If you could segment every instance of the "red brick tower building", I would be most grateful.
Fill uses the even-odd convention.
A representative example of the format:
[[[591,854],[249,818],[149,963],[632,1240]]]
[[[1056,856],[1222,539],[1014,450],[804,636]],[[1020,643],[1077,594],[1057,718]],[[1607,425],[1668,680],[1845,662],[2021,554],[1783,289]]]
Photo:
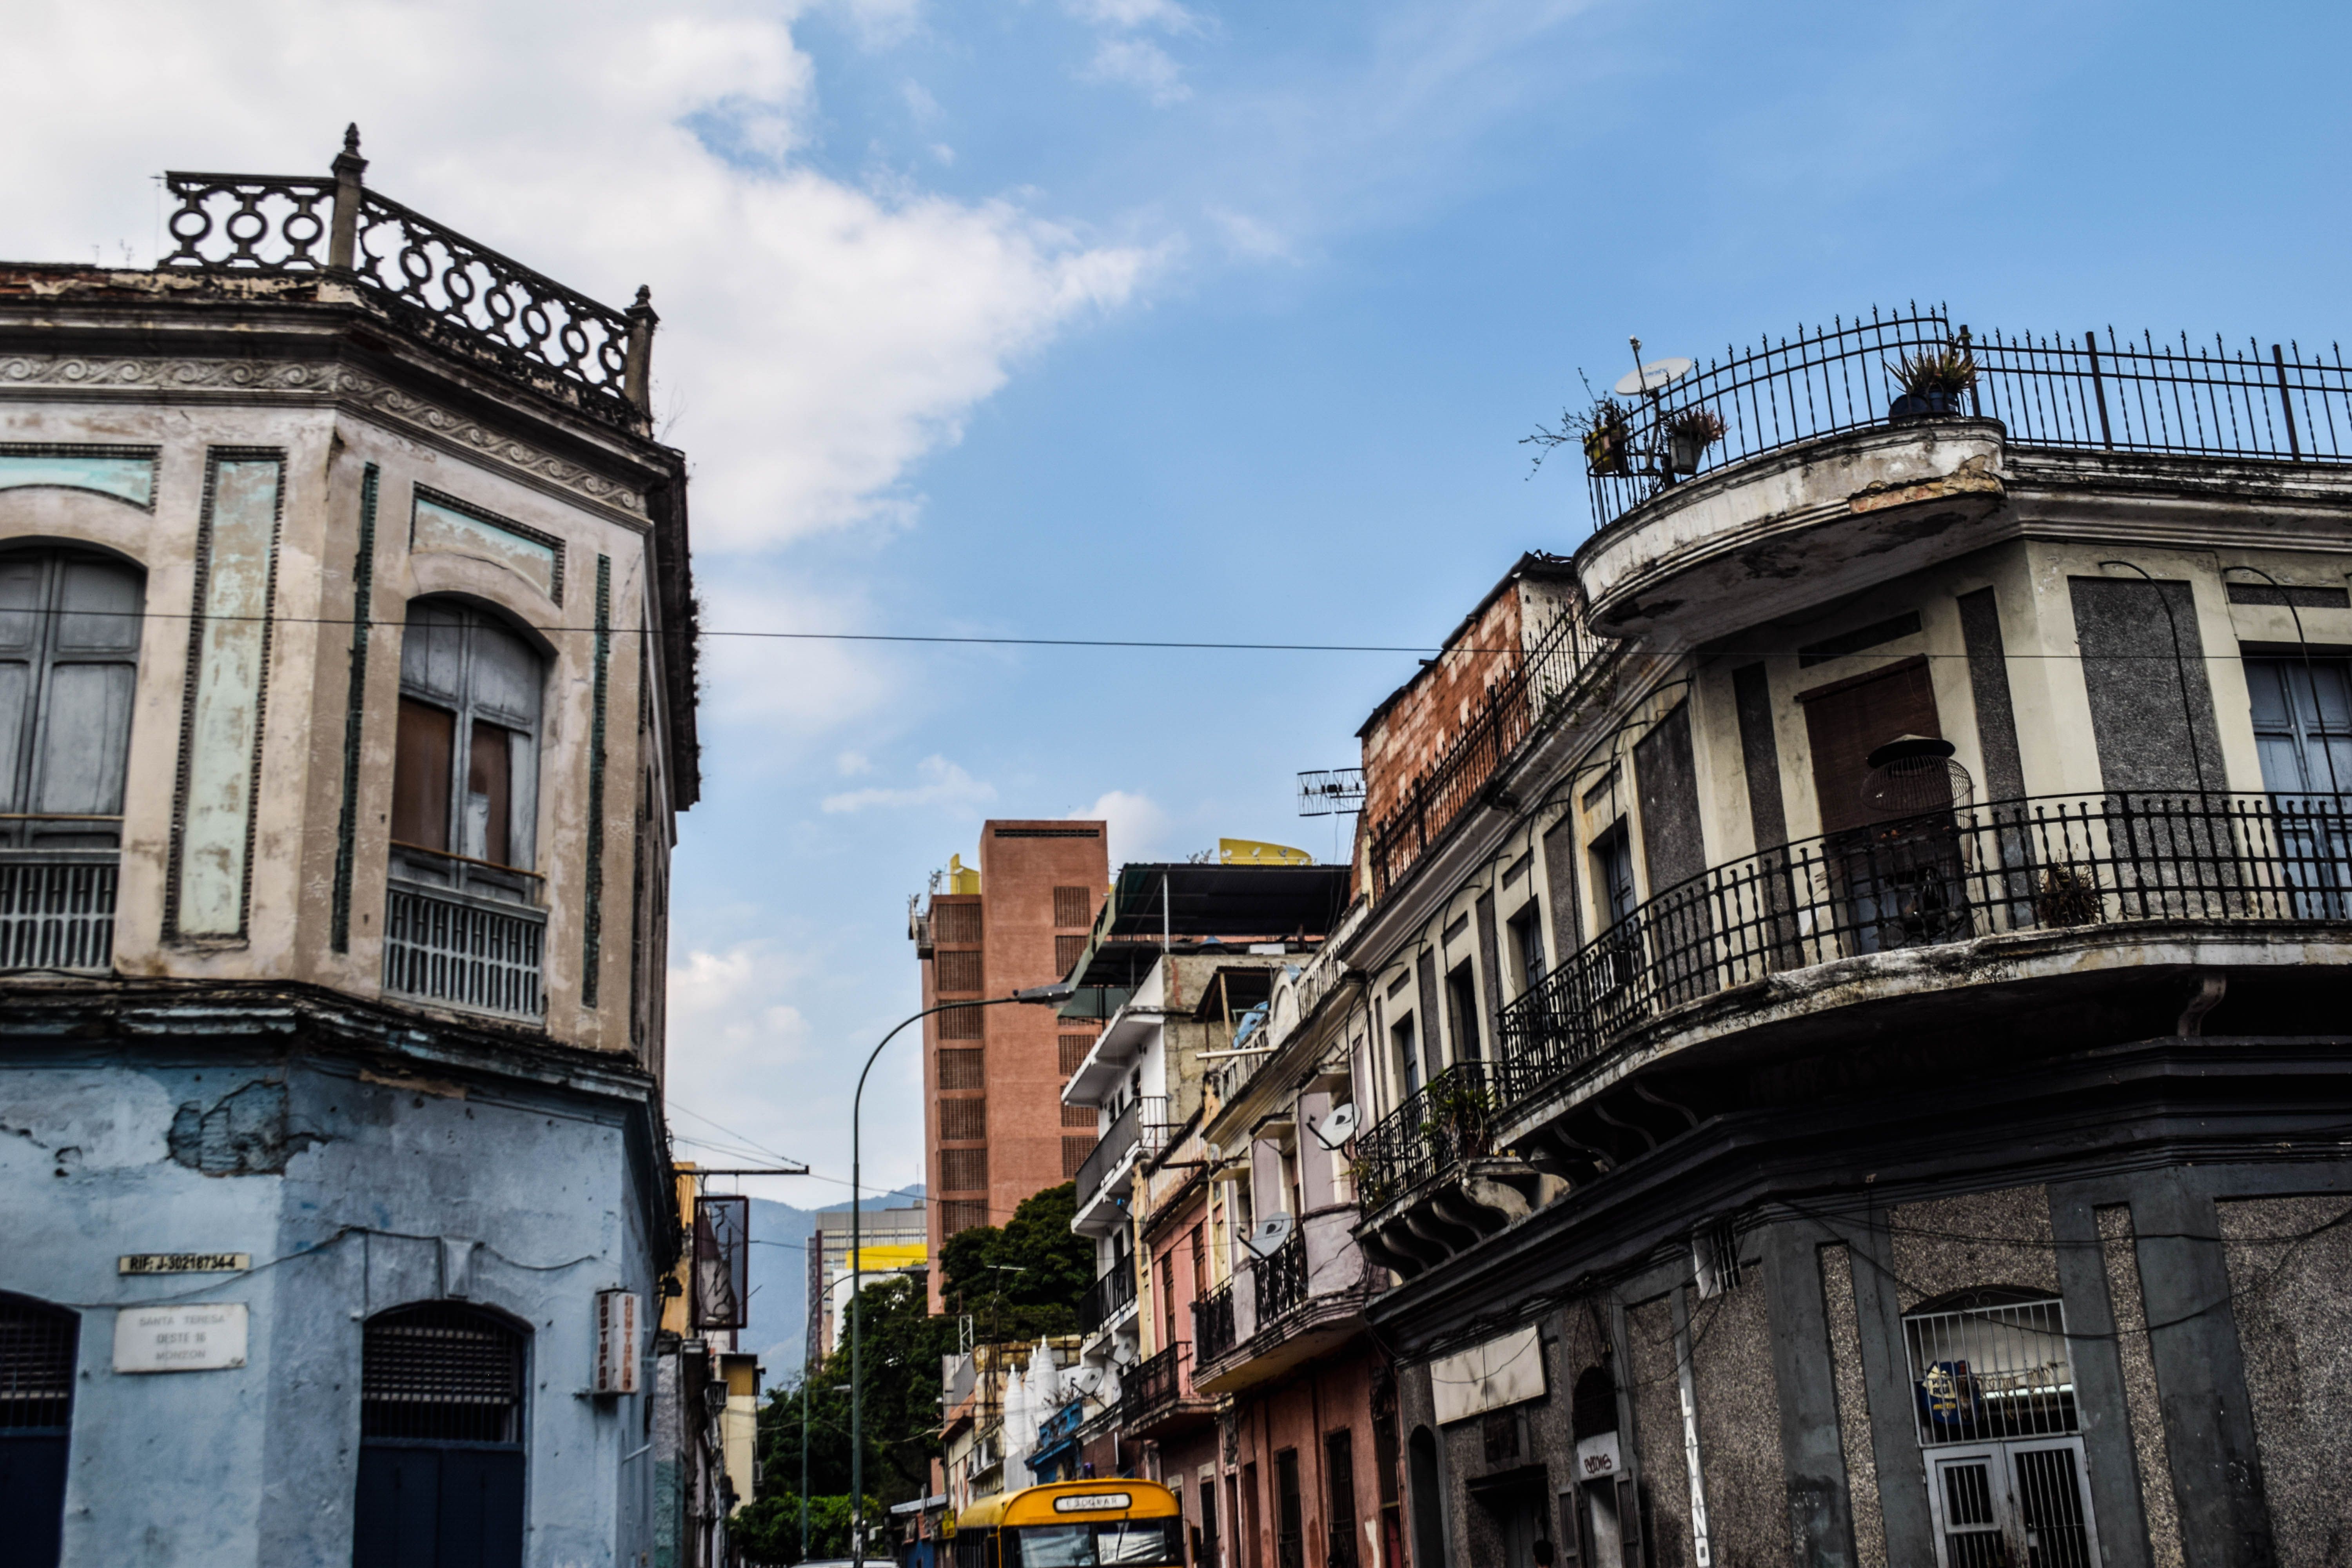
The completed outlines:
[[[925,1120],[932,1257],[946,1237],[972,1226],[1004,1223],[1023,1199],[1070,1178],[1095,1142],[1095,1115],[1085,1110],[1083,1127],[1068,1126],[1059,1090],[1094,1037],[1044,1007],[994,1006],[933,1016],[924,1021]],[[988,821],[982,827],[977,891],[951,880],[934,893],[913,922],[926,1007],[961,997],[1002,997],[1017,988],[1051,984],[1067,973],[1080,953],[1108,881],[1107,831],[1102,821]],[[940,1272],[931,1270],[932,1311],[941,1310]]]

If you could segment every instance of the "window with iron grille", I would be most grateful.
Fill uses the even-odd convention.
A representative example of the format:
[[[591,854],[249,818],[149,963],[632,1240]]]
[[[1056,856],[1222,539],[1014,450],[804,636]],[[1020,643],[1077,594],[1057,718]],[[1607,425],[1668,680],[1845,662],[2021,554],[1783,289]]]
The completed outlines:
[[[1062,1174],[1066,1179],[1075,1179],[1093,1148],[1095,1141],[1092,1137],[1074,1137],[1065,1136],[1062,1140]]]
[[[1085,934],[1068,934],[1055,936],[1055,973],[1057,977],[1066,977],[1083,956],[1087,940]]]
[[[1057,927],[1088,927],[1094,919],[1095,897],[1093,889],[1083,886],[1058,886],[1054,889],[1055,923]]]
[[[940,1138],[947,1141],[978,1141],[986,1139],[986,1100],[983,1097],[944,1099],[939,1102]]]
[[[1286,1447],[1276,1454],[1276,1568],[1304,1568],[1303,1502],[1300,1490],[1297,1450]]]
[[[0,1296],[0,1433],[62,1432],[69,1427],[79,1318],[73,1312],[21,1298]]]
[[[982,1149],[944,1149],[940,1151],[942,1187],[950,1191],[978,1191],[986,1189],[988,1183],[987,1150]]]
[[[362,1383],[362,1437],[519,1445],[522,1432],[524,1338],[520,1332],[486,1312],[447,1302],[390,1310],[369,1321],[364,1331]]]
[[[989,1223],[985,1202],[965,1201],[946,1201],[940,1204],[942,1236],[951,1236]]]
[[[971,1089],[984,1087],[984,1051],[979,1048],[950,1048],[938,1052],[939,1087],[943,1089]]]
[[[940,994],[963,994],[977,993],[982,989],[982,953],[974,951],[956,952],[940,951],[936,955],[936,987]]]
[[[935,900],[931,906],[932,933],[935,942],[952,945],[975,944],[982,942],[982,906],[977,902],[948,902]]]
[[[1328,1490],[1329,1568],[1354,1568],[1359,1560],[1355,1542],[1358,1529],[1352,1454],[1352,1431],[1341,1427],[1325,1434],[1325,1470]]]
[[[944,1011],[938,1015],[938,1037],[942,1040],[968,1041],[982,1039],[986,1009],[979,1006],[963,1006]]]
[[[2026,1292],[1986,1289],[1951,1300],[1937,1310],[1916,1311],[1904,1319],[1921,1443],[1926,1446],[1995,1441],[2075,1432],[2078,1428],[2075,1394],[2061,1301]]]
[[[1062,1108],[1062,1125],[1066,1128],[1096,1129],[1099,1120],[1099,1113],[1095,1107],[1065,1104]]]
[[[1059,1071],[1066,1078],[1076,1071],[1083,1062],[1092,1045],[1096,1037],[1087,1034],[1063,1033],[1058,1037],[1059,1059]]]

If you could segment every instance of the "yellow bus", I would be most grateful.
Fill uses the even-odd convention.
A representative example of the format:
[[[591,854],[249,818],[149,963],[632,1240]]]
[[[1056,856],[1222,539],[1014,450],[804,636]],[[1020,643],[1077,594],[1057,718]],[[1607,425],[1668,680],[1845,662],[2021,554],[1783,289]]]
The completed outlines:
[[[1168,1488],[1147,1479],[1112,1479],[1051,1483],[983,1499],[959,1515],[952,1542],[952,1568],[1181,1568],[1185,1561],[1179,1504]]]

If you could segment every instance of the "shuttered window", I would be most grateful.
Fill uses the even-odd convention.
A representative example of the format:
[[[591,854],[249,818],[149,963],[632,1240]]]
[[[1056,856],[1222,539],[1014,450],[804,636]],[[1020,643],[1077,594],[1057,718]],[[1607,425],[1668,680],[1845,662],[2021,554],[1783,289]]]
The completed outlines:
[[[1062,1140],[1062,1173],[1065,1179],[1075,1178],[1094,1147],[1096,1140],[1090,1137],[1074,1137],[1065,1136]]]
[[[941,1184],[945,1190],[958,1192],[984,1191],[988,1184],[988,1163],[986,1148],[973,1149],[944,1149],[940,1151]]]
[[[988,1223],[985,1202],[963,1201],[948,1201],[940,1205],[942,1235],[947,1237]]]
[[[1823,833],[1834,833],[1865,825],[1871,816],[1860,795],[1871,752],[1905,734],[1940,736],[1940,727],[1926,659],[1907,660],[1874,675],[1832,684],[1798,696],[1805,710],[1814,780]]]
[[[111,847],[118,845],[143,604],[143,579],[138,570],[102,557],[43,551],[0,555],[0,844],[48,847]]]
[[[939,1103],[940,1137],[947,1141],[980,1141],[987,1138],[985,1097],[976,1098],[941,1100]]]
[[[979,1040],[983,1038],[985,1009],[973,1006],[949,1010],[938,1015],[938,1036],[940,1040]]]
[[[1062,1108],[1062,1125],[1066,1128],[1094,1129],[1099,1121],[1098,1111],[1093,1107],[1066,1104]]]
[[[1084,1060],[1095,1039],[1093,1035],[1064,1033],[1058,1037],[1059,1046],[1059,1071],[1065,1079],[1076,1070]]]
[[[979,1089],[984,1086],[984,1052],[977,1048],[954,1048],[939,1051],[939,1087],[943,1089]]]
[[[1056,977],[1066,977],[1083,956],[1088,938],[1083,934],[1057,935],[1055,940],[1055,972]]]
[[[950,902],[934,900],[931,908],[933,939],[936,942],[949,944],[976,944],[982,942],[981,905],[977,901]]]
[[[940,994],[975,994],[982,989],[982,954],[977,952],[939,952],[936,956],[936,984]]]
[[[1085,886],[1072,887],[1063,886],[1054,889],[1055,912],[1055,925],[1065,928],[1090,926],[1094,916],[1094,892]]]

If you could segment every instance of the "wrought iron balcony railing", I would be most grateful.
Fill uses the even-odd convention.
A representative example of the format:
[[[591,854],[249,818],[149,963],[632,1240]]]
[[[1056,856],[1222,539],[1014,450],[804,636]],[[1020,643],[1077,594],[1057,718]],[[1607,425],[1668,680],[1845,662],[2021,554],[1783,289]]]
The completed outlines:
[[[1305,1233],[1297,1229],[1269,1256],[1256,1259],[1253,1266],[1256,1323],[1261,1331],[1306,1301],[1307,1277]]]
[[[1078,1310],[1080,1333],[1091,1333],[1113,1319],[1137,1299],[1137,1279],[1133,1259],[1125,1259],[1114,1265],[1091,1283],[1082,1297]]]
[[[1230,1353],[1236,1341],[1233,1295],[1234,1282],[1229,1279],[1211,1293],[1192,1304],[1196,1363],[1202,1366]]]
[[[1904,390],[1896,373],[1903,360],[1963,342],[1978,371],[1973,386],[1930,411],[1997,417],[2018,446],[2352,463],[2352,374],[2336,345],[2305,354],[2297,344],[2198,344],[2107,335],[1977,335],[1952,324],[1945,309],[1914,307],[1905,313],[1853,320],[1745,349],[1736,346],[1658,393],[1617,404],[1619,417],[1584,442],[1595,527],[1606,527],[1675,482],[1813,438],[1885,423]],[[1678,461],[1670,432],[1679,419],[1698,410],[1710,411],[1725,428],[1722,437]]]
[[[1145,1421],[1176,1403],[1183,1394],[1182,1363],[1192,1353],[1193,1346],[1179,1343],[1160,1351],[1142,1362],[1122,1380],[1122,1416],[1128,1426]]]
[[[120,853],[112,848],[92,849],[0,849],[0,970],[51,970],[102,973],[111,970]]]
[[[557,393],[580,407],[634,426],[645,417],[646,368],[654,318],[643,289],[633,310],[615,310],[362,185],[355,132],[331,176],[277,176],[173,172],[163,177],[175,206],[165,225],[174,245],[158,265],[238,275],[329,276],[357,285],[364,297],[420,335],[487,356],[526,382]]]
[[[384,986],[388,993],[460,1008],[537,1021],[545,1012],[541,963],[547,914],[541,909],[394,880],[389,883],[384,955]]]
[[[1726,864],[1653,896],[1504,1010],[1496,1022],[1500,1059],[1451,1067],[1358,1139],[1358,1189],[1366,1209],[1380,1207],[1422,1181],[1488,1151],[1488,1130],[1501,1112],[1559,1078],[1591,1065],[1675,1007],[1775,974],[1873,953],[2011,933],[2147,923],[2352,924],[2352,796],[2134,792],[2010,800],[1799,841]]]
[[[1166,1098],[1144,1097],[1128,1106],[1103,1134],[1080,1165],[1076,1180],[1076,1203],[1082,1210],[1100,1190],[1103,1181],[1131,1149],[1150,1154],[1162,1146],[1168,1132]]]

